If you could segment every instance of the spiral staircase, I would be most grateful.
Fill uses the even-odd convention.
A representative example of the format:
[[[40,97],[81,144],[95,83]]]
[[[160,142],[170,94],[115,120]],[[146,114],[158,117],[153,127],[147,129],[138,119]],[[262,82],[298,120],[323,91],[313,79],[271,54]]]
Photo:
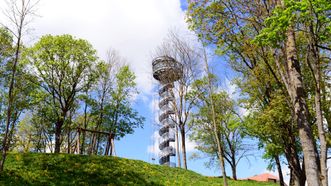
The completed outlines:
[[[176,149],[170,145],[170,142],[175,142],[175,127],[174,116],[175,112],[173,108],[173,104],[175,103],[175,99],[172,90],[174,88],[173,83],[182,77],[182,68],[183,68],[182,64],[177,62],[175,59],[168,56],[162,56],[153,60],[152,64],[153,68],[153,77],[160,82],[161,86],[159,90],[159,94],[160,98],[159,105],[160,110],[159,121],[161,125],[159,132],[160,137],[159,142],[159,147],[160,151],[159,156],[159,163],[162,165],[167,165],[173,167],[176,165],[170,161],[172,160],[169,158],[176,155]]]
[[[165,84],[160,90],[159,92],[160,98],[159,106],[161,113],[159,117],[159,122],[162,124],[160,129],[159,130],[160,139],[159,142],[159,148],[161,151],[159,154],[160,159],[159,162],[162,165],[166,164],[167,165],[171,165],[170,158],[170,156],[175,156],[176,154],[175,150],[176,149],[171,146],[170,147],[170,142],[175,142],[175,135],[174,130],[175,126],[174,122],[172,118],[175,113],[171,105],[174,100],[174,98],[172,94],[171,93],[172,84]]]

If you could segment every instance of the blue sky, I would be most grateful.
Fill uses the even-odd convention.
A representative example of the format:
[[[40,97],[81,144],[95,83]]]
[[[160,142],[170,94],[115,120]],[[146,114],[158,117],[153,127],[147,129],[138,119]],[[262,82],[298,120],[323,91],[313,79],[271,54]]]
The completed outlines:
[[[116,152],[118,156],[128,158],[142,160],[148,162],[153,163],[152,157],[157,158],[147,149],[153,145],[153,136],[156,130],[154,123],[154,115],[152,107],[152,101],[155,96],[155,82],[152,77],[151,70],[151,58],[153,51],[162,41],[169,29],[175,28],[184,33],[190,33],[184,19],[187,6],[186,0],[78,0],[41,0],[38,7],[38,14],[41,17],[35,17],[30,24],[31,29],[28,36],[24,38],[25,44],[32,44],[38,40],[43,34],[71,34],[78,38],[82,38],[88,40],[96,49],[100,58],[105,59],[106,51],[111,48],[117,50],[121,55],[127,59],[130,66],[136,74],[138,87],[141,93],[137,98],[135,105],[140,114],[146,118],[144,129],[137,129],[134,134],[128,135],[119,141],[116,141]],[[238,166],[238,177],[243,178],[265,172],[266,164],[261,158],[263,152],[256,151],[255,157],[250,157],[250,163],[244,159]],[[227,82],[235,75],[222,58],[214,58],[211,65],[219,75],[223,87],[231,92],[236,89]],[[220,175],[219,171],[205,168],[203,164],[206,159],[188,161],[188,168],[204,175]],[[5,22],[5,18],[1,13],[0,20]],[[2,0],[0,2],[0,7],[5,7]],[[231,171],[227,168],[229,176]],[[188,159],[191,153],[192,152],[188,152]]]

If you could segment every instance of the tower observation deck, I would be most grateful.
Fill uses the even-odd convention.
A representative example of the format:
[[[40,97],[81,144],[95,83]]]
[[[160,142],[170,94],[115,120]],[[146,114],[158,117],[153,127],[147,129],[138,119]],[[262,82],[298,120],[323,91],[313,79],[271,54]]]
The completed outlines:
[[[153,77],[160,82],[159,96],[160,96],[159,106],[160,110],[159,120],[161,127],[159,130],[160,139],[159,142],[159,148],[161,151],[159,155],[159,163],[162,165],[166,165],[171,166],[170,157],[177,155],[174,147],[170,146],[170,142],[175,142],[175,131],[174,133],[175,123],[172,116],[175,114],[172,104],[175,100],[174,96],[172,92],[172,88],[174,87],[173,83],[182,77],[182,73],[183,73],[182,69],[183,67],[181,63],[177,62],[174,58],[166,56],[160,56],[162,57],[155,58],[152,63],[153,71]]]

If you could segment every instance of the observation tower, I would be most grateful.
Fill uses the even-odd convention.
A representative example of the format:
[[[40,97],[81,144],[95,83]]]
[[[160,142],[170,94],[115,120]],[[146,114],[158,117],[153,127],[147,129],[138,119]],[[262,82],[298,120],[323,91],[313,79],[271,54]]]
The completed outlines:
[[[173,119],[175,112],[172,105],[175,100],[174,96],[172,92],[172,88],[174,87],[173,83],[182,77],[182,73],[183,73],[182,69],[183,67],[181,63],[177,62],[174,58],[166,56],[160,56],[162,57],[155,58],[152,63],[153,73],[153,77],[160,82],[159,97],[160,95],[159,104],[160,111],[159,120],[161,127],[159,130],[160,139],[159,142],[159,148],[161,151],[159,155],[159,163],[162,165],[166,165],[171,166],[174,164],[170,162],[170,157],[176,155],[176,150],[174,147],[170,146],[170,142],[175,142],[175,123]]]

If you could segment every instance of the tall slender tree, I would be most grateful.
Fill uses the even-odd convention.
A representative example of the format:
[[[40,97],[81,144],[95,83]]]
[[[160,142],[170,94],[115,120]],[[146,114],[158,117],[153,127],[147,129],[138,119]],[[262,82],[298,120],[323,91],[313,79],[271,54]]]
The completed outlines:
[[[140,116],[138,112],[132,108],[131,102],[132,96],[138,93],[136,89],[135,76],[134,74],[127,65],[123,65],[125,66],[121,67],[115,77],[116,79],[114,83],[115,85],[110,92],[111,98],[109,103],[105,107],[105,120],[104,127],[108,130],[111,135],[110,140],[106,148],[105,155],[112,155],[114,152],[114,140],[119,139],[123,137],[127,134],[133,133],[135,128],[143,127],[144,117]]]
[[[15,39],[14,44],[14,51],[13,55],[10,60],[11,65],[10,72],[9,84],[8,89],[8,99],[6,111],[6,122],[4,134],[4,137],[2,141],[2,156],[0,162],[0,174],[3,170],[5,161],[7,153],[9,142],[10,136],[11,130],[15,124],[11,121],[13,115],[13,111],[15,108],[15,94],[14,94],[16,86],[16,82],[15,81],[18,67],[23,47],[22,43],[22,39],[27,29],[27,24],[31,21],[29,16],[34,15],[36,11],[35,8],[38,1],[35,2],[30,0],[20,0],[22,1],[15,0],[11,0],[7,2],[8,9],[5,12],[6,17],[9,19],[9,25],[4,25],[4,23],[0,23],[8,29],[13,35]]]
[[[242,158],[246,156],[249,149],[244,147],[249,147],[249,145],[243,143],[243,137],[240,126],[242,124],[234,110],[234,103],[224,91],[218,91],[212,96],[217,107],[215,107],[215,112],[217,124],[217,129],[218,137],[222,143],[223,153],[222,155],[226,162],[230,165],[232,172],[232,176],[234,180],[237,180],[237,165]],[[192,128],[192,132],[190,134],[190,138],[197,142],[197,149],[211,158],[207,165],[219,165],[217,141],[214,140],[214,129],[212,123],[210,111],[210,102],[206,96],[201,96],[207,94],[201,92],[202,88],[197,86],[205,86],[206,82],[203,80],[197,80],[192,89],[192,94],[188,97],[196,97],[200,98],[195,103],[197,112],[194,113],[190,124]],[[199,157],[198,154],[194,157]]]
[[[225,153],[224,140],[222,130],[222,125],[221,127],[223,117],[218,115],[217,113],[223,113],[227,111],[222,110],[223,106],[217,106],[217,104],[220,104],[219,97],[216,93],[217,86],[216,85],[216,76],[210,72],[208,63],[208,59],[206,49],[203,54],[204,54],[203,59],[205,63],[205,74],[207,75],[200,80],[196,80],[194,83],[193,89],[187,97],[195,99],[194,104],[196,105],[200,104],[199,109],[201,110],[200,115],[205,116],[200,123],[206,123],[208,127],[204,132],[212,134],[212,140],[215,145],[216,151],[216,155],[219,161],[220,169],[222,174],[223,180],[223,184],[227,186],[227,176],[225,168],[225,163],[224,159]]]

